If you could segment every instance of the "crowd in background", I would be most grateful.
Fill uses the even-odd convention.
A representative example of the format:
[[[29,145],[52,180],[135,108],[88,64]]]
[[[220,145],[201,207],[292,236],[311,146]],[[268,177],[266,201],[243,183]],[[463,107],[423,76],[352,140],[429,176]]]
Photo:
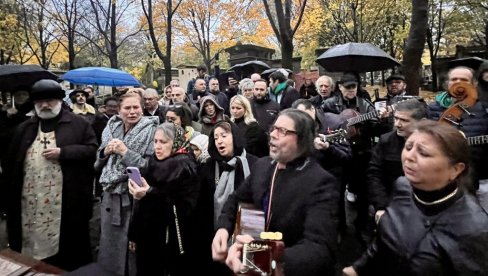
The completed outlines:
[[[90,246],[89,225],[94,201],[100,199],[101,228],[96,261],[102,270],[113,275],[226,275],[246,272],[250,269],[241,263],[242,246],[252,240],[249,236],[233,236],[239,203],[251,203],[265,213],[266,231],[282,232],[285,247],[280,266],[285,275],[331,275],[335,273],[339,249],[349,233],[364,253],[342,270],[343,275],[486,275],[488,271],[488,196],[485,181],[488,177],[488,63],[484,63],[477,72],[467,67],[452,68],[448,74],[447,90],[437,94],[434,102],[426,103],[423,99],[406,95],[407,80],[400,74],[392,74],[386,79],[387,95],[373,100],[363,87],[359,74],[345,72],[337,82],[325,74],[295,90],[286,70],[275,71],[265,78],[256,73],[240,81],[230,75],[225,85],[206,73],[206,68],[199,66],[199,76],[190,81],[186,92],[175,79],[159,93],[153,88],[132,88],[97,104],[93,86],[73,90],[69,95],[70,103],[64,102],[65,92],[56,81],[40,80],[31,87],[20,87],[12,93],[15,105],[3,106],[0,115],[1,145],[9,145],[1,153],[1,211],[6,213],[9,248],[69,271],[78,269],[94,261]],[[461,120],[445,120],[444,112],[464,101],[450,89],[460,83],[476,91],[478,100],[470,106],[464,106]],[[128,177],[128,171],[136,168],[142,173],[140,182]],[[348,225],[347,204],[354,210],[353,226]],[[468,142],[477,137],[478,143]]]

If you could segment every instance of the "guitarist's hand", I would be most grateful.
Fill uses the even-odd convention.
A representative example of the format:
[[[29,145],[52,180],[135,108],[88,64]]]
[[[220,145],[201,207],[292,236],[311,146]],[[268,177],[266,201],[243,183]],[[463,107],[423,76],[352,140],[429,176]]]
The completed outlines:
[[[321,139],[326,136],[322,134],[318,134],[319,136],[314,139],[314,148],[318,150],[324,150],[328,149],[330,145],[329,142],[323,142]]]
[[[389,117],[391,113],[390,109],[387,108],[387,107],[383,107],[379,109],[379,118],[381,119]]]
[[[212,257],[214,261],[217,261],[224,262],[227,256],[227,242],[229,238],[229,235],[227,230],[223,228],[220,228],[216,233],[212,243]]]
[[[241,260],[242,258],[242,252],[244,244],[250,243],[250,242],[254,240],[250,235],[237,235],[236,238],[236,242],[230,247],[228,255],[226,261],[227,266],[235,273],[245,273],[248,269],[247,267],[243,265]]]

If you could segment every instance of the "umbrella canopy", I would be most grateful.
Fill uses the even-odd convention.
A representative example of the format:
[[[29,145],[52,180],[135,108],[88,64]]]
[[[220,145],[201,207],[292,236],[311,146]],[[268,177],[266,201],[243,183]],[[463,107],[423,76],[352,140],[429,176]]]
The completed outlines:
[[[483,59],[478,57],[464,57],[466,58],[461,58],[450,61],[449,60],[448,67],[450,69],[460,66],[465,66],[471,68],[476,71],[477,71],[479,67],[482,63],[486,61],[486,60]]]
[[[11,92],[21,85],[24,86],[31,86],[37,81],[43,79],[48,79],[57,80],[58,76],[37,65],[0,65],[0,91],[11,91]]]
[[[74,84],[88,84],[104,86],[140,86],[139,81],[135,77],[128,73],[121,70],[111,68],[101,67],[85,67],[77,69],[71,70],[64,74],[62,79]]]
[[[289,77],[293,72],[293,71],[289,69],[281,68],[271,68],[266,70],[261,73],[261,77],[264,79],[266,79],[270,76],[269,75],[280,69],[286,70],[289,74]]]
[[[251,60],[244,63],[238,64],[235,65],[229,68],[229,70],[236,70],[251,71],[255,72],[260,71],[267,69],[271,68],[270,67],[269,65],[262,61],[255,60]]]
[[[324,52],[316,61],[329,72],[369,72],[390,69],[401,64],[388,54],[379,48],[369,43],[347,43],[345,44],[337,45]]]

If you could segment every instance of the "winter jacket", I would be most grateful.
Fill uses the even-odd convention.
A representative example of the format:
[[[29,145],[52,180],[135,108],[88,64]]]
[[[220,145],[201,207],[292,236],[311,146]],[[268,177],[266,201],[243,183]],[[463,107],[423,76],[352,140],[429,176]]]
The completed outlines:
[[[368,247],[367,251],[353,266],[360,276],[365,275],[385,276],[395,275],[399,276],[432,275],[488,275],[488,216],[473,195],[459,190],[455,196],[443,202],[433,206],[421,205],[413,199],[412,189],[407,179],[403,176],[395,184],[395,191],[392,201],[379,221],[376,241]]]
[[[252,109],[254,117],[261,126],[267,132],[276,119],[280,111],[280,105],[277,103],[267,98],[260,100],[254,98],[251,102]]]
[[[392,189],[397,178],[404,175],[401,160],[401,153],[405,144],[405,138],[397,135],[396,130],[381,135],[379,141],[375,146],[372,152],[372,156],[367,171],[368,198],[370,205],[371,203],[376,210],[385,209],[391,199]]]
[[[269,225],[268,232],[282,232],[285,246],[283,257],[284,275],[290,276],[301,275],[334,275],[334,260],[337,237],[337,213],[339,196],[338,187],[335,177],[325,171],[312,159],[305,157],[300,157],[286,164],[286,168],[277,170],[271,208],[272,213]],[[260,158],[251,170],[251,174],[241,186],[229,197],[221,215],[219,219],[218,228],[225,228],[229,233],[233,233],[239,203],[250,203],[260,210],[266,211],[267,207],[266,200],[269,196],[269,188],[277,163],[269,157]]]
[[[249,124],[244,123],[244,118],[236,119],[234,123],[238,126],[242,134],[244,135],[246,152],[259,157],[267,156],[269,153],[268,138],[264,129],[256,122],[252,122]]]

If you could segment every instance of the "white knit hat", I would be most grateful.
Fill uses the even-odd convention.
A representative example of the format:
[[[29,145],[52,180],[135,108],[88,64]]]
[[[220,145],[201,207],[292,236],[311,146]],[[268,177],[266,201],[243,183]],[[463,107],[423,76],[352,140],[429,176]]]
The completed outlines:
[[[208,136],[203,134],[200,134],[196,136],[190,141],[190,144],[197,146],[201,151],[207,150],[208,148],[209,138]]]

